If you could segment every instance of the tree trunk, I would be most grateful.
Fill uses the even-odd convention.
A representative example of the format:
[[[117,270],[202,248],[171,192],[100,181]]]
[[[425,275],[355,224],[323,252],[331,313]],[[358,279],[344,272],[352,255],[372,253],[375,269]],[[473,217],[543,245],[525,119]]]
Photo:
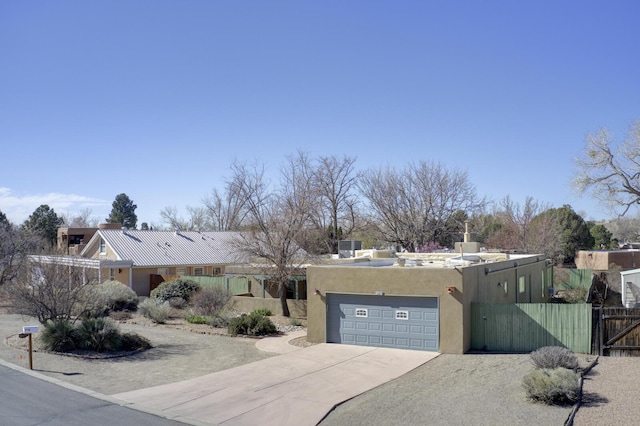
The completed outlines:
[[[290,317],[290,314],[287,302],[287,299],[286,282],[281,282],[279,286],[279,296],[281,304],[282,310],[282,315],[286,317]]]

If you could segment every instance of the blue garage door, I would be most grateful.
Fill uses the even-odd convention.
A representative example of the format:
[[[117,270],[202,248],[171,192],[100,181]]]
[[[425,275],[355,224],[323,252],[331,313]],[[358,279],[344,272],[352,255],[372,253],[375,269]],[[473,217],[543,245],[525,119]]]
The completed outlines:
[[[327,342],[358,345],[435,351],[439,350],[438,299],[433,297],[381,296],[367,295],[327,293],[328,308],[327,321]]]

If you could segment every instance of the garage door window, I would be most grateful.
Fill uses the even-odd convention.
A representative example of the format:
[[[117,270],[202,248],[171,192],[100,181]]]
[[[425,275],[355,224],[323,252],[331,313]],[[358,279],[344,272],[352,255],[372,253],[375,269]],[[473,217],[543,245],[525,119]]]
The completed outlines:
[[[409,316],[409,315],[408,311],[396,311],[395,314],[395,319],[400,320],[408,320]]]
[[[355,311],[355,316],[361,318],[367,318],[368,316],[368,310],[365,308],[357,308]]]

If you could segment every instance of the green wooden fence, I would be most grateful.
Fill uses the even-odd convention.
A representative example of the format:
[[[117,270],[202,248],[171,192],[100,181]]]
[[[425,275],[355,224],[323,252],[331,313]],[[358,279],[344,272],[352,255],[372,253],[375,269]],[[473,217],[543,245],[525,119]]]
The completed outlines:
[[[249,284],[247,278],[226,278],[222,276],[184,276],[184,278],[198,282],[203,287],[217,287],[226,289],[233,295],[249,293]]]
[[[565,347],[577,353],[591,353],[592,319],[592,304],[491,304],[471,303],[471,350],[478,350],[508,352],[529,352],[544,346],[560,346]]]
[[[588,269],[566,269],[567,275],[567,282],[556,283],[555,286],[556,290],[563,290],[577,288],[585,288],[587,289],[591,286],[593,278],[593,274],[592,270]]]

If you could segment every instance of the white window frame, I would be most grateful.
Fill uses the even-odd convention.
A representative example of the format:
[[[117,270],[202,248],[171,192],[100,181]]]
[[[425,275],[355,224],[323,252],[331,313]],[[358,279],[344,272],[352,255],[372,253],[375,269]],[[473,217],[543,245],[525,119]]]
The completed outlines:
[[[193,270],[194,271],[193,275],[196,276],[200,276],[204,275],[205,269],[204,267],[194,267]]]
[[[102,238],[100,238],[99,251],[100,254],[106,254],[106,241]]]
[[[398,320],[408,321],[409,317],[409,311],[405,310],[399,310],[395,311],[395,319]]]
[[[521,294],[526,293],[526,277],[523,275],[518,277],[518,292]]]
[[[184,276],[187,275],[187,268],[176,268],[176,275],[180,276]]]
[[[368,318],[368,309],[366,308],[355,308],[355,317],[358,318]]]

